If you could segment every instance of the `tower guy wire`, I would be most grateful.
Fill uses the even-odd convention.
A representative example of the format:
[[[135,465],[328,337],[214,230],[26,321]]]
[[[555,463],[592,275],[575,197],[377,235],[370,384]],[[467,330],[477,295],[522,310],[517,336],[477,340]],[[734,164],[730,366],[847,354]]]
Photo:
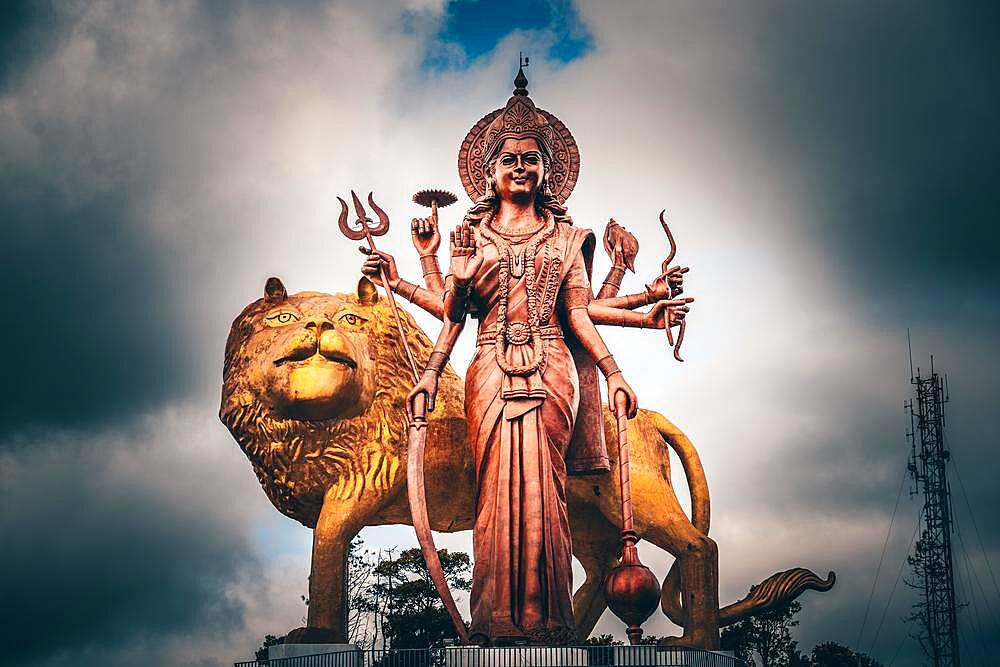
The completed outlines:
[[[870,593],[860,627],[855,645],[860,648],[864,632],[878,584],[880,574],[885,558],[895,521],[907,475],[907,470],[904,468],[901,478],[890,520]]]

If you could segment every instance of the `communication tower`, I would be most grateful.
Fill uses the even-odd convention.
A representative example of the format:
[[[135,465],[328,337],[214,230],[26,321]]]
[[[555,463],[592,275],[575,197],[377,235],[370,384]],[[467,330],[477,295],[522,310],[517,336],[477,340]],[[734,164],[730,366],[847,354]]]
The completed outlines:
[[[944,406],[948,401],[947,380],[936,371],[931,355],[929,376],[922,376],[919,367],[913,375],[911,358],[911,384],[914,388],[914,399],[905,403],[911,418],[911,428],[907,435],[911,445],[908,469],[913,482],[911,494],[923,494],[922,530],[908,561],[917,580],[909,584],[921,593],[910,620],[916,624],[916,638],[934,667],[958,667],[960,663],[951,534],[953,518],[947,470],[950,454],[944,443]]]

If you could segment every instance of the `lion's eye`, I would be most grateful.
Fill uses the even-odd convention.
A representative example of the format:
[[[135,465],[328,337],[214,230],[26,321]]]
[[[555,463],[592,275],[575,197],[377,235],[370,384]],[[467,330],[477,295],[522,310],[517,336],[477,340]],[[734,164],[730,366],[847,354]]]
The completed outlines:
[[[368,320],[354,313],[343,313],[338,319],[339,321],[344,322],[351,326],[357,326],[367,321]]]
[[[270,326],[281,326],[293,323],[300,320],[300,316],[295,313],[288,311],[281,311],[267,316],[265,319],[266,323]]]

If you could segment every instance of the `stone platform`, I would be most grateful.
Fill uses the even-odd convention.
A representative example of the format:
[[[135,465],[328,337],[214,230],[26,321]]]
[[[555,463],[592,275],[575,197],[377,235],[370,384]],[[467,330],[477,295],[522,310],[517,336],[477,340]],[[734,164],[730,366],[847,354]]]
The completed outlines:
[[[343,661],[338,660],[336,665],[346,667],[363,667],[365,661],[363,653],[356,644],[279,644],[268,647],[268,660],[274,660],[324,654],[348,652],[354,652],[350,657],[344,656]]]

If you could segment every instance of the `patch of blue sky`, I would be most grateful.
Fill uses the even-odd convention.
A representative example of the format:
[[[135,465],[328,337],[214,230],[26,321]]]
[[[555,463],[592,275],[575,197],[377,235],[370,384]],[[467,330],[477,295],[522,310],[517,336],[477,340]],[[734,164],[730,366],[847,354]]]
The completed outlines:
[[[569,0],[511,0],[501,3],[489,0],[450,0],[446,5],[436,38],[430,41],[422,64],[425,69],[439,71],[460,68],[477,59],[492,52],[499,43],[513,32],[546,33],[538,44],[544,47],[545,52],[525,53],[530,57],[541,57],[558,62],[567,63],[584,55],[593,47],[593,37]]]
[[[297,522],[279,514],[275,511],[272,516],[255,524],[253,535],[257,552],[263,559],[270,559],[290,555],[307,557],[311,554],[312,538],[312,531]]]

